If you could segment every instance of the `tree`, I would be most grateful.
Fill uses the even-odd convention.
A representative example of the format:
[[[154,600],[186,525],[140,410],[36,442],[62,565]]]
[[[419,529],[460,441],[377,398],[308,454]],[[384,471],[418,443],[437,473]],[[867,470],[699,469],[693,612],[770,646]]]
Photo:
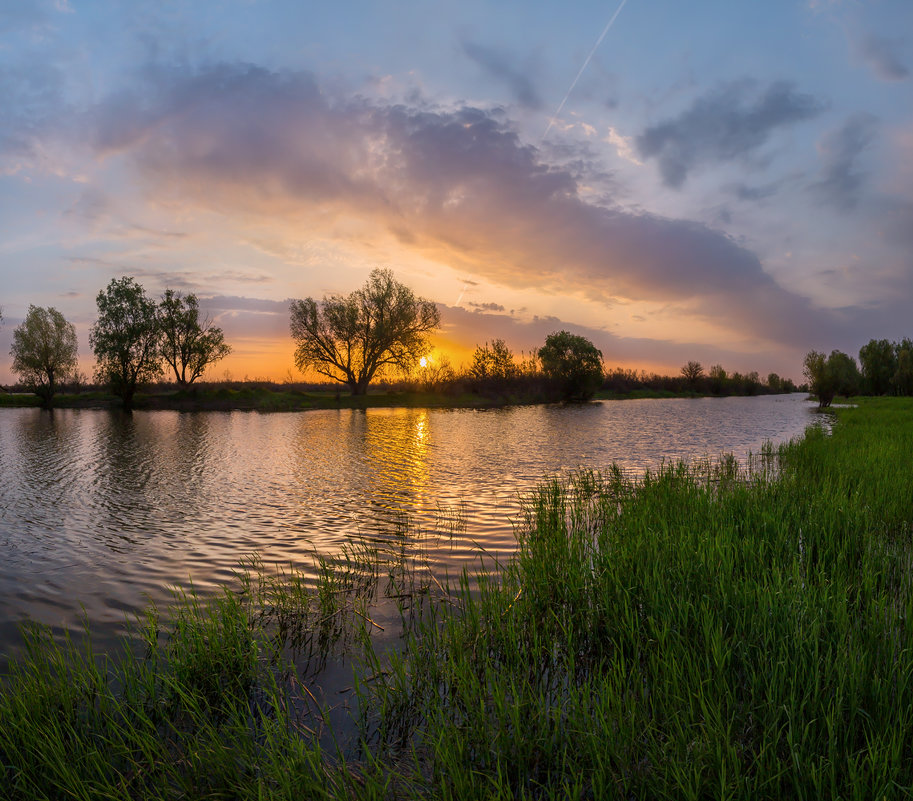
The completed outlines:
[[[477,346],[473,356],[473,360],[468,371],[471,377],[478,380],[495,379],[509,379],[515,377],[519,372],[514,360],[514,355],[506,345],[503,339],[495,339],[490,344],[486,342],[484,346]]]
[[[96,377],[100,382],[109,383],[114,393],[120,396],[125,410],[131,410],[137,385],[161,375],[160,329],[156,303],[146,296],[144,288],[129,276],[111,280],[105,290],[99,292],[96,299],[99,315],[90,332],[90,343],[97,360]]]
[[[592,342],[581,336],[573,335],[566,331],[559,331],[548,336],[543,347],[539,349],[538,353],[545,375],[557,383],[561,389],[562,397],[567,400],[585,400],[591,398],[602,382],[603,378],[602,354]]]
[[[897,365],[895,373],[892,379],[892,385],[896,394],[908,396],[913,395],[913,341],[905,337],[901,342],[894,344]]]
[[[721,365],[717,364],[711,366],[709,374],[711,390],[714,394],[718,394],[722,393],[728,379],[725,369]]]
[[[417,373],[417,377],[422,387],[428,391],[435,391],[442,388],[455,379],[456,375],[448,357],[444,355],[439,355],[435,358],[422,359]]]
[[[698,361],[690,361],[681,368],[681,373],[688,383],[694,385],[704,373],[704,368]]]
[[[31,386],[47,408],[51,408],[58,383],[77,368],[77,338],[74,326],[55,308],[42,308],[30,305],[23,323],[14,330],[12,347],[9,354],[14,358],[12,370],[20,375],[20,380]]]
[[[827,408],[837,394],[847,396],[857,393],[860,377],[855,361],[848,355],[835,349],[828,357],[816,351],[809,351],[804,360],[804,374],[808,381],[809,392],[818,398],[820,408]]]
[[[395,280],[391,270],[375,268],[364,286],[348,295],[325,296],[319,304],[311,298],[292,301],[290,326],[292,338],[296,341],[295,364],[303,372],[308,368],[335,381],[348,384],[353,395],[364,395],[372,379],[390,369],[407,372],[414,368],[421,356],[429,350],[428,336],[440,326],[440,315],[435,303],[415,296],[411,289]]]
[[[861,372],[864,379],[866,391],[874,395],[885,395],[891,391],[893,378],[897,369],[897,358],[894,345],[886,339],[878,340],[872,339],[859,350],[859,359]]]
[[[200,321],[197,296],[192,293],[185,296],[171,289],[166,289],[158,308],[161,334],[161,352],[165,361],[172,369],[178,384],[185,386],[192,383],[203,374],[208,367],[231,353],[231,347],[224,342],[224,335],[221,329],[212,325],[211,319]]]

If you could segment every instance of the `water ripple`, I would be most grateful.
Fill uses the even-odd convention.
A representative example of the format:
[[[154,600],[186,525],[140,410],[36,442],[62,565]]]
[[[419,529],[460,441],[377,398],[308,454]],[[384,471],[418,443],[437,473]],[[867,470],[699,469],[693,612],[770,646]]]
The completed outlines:
[[[291,414],[138,412],[130,416],[106,410],[0,409],[0,621],[17,621],[28,615],[58,627],[78,627],[82,604],[93,624],[118,632],[127,617],[153,599],[162,603],[170,597],[163,587],[192,580],[201,590],[229,580],[241,557],[256,552],[268,562],[309,566],[314,552],[335,553],[358,537],[391,549],[405,542],[436,572],[453,576],[485,553],[509,555],[520,498],[544,476],[583,467],[603,469],[614,463],[638,473],[665,460],[758,452],[766,440],[780,442],[799,435],[814,417],[801,395],[758,398],[626,401],[570,406],[537,406],[490,410],[342,410]],[[9,625],[0,626],[0,652],[9,647]]]

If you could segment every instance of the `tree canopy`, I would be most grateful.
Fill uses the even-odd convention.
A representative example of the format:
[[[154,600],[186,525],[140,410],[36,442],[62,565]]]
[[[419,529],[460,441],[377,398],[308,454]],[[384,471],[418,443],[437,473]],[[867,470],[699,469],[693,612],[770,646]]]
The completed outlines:
[[[151,380],[161,374],[160,329],[156,303],[147,297],[144,288],[129,276],[111,280],[105,290],[99,292],[96,299],[99,316],[90,331],[90,343],[96,358],[96,378],[101,382],[110,384],[113,392],[121,397],[124,409],[129,410],[138,384]]]
[[[538,352],[543,370],[547,377],[558,383],[563,398],[567,400],[585,400],[591,398],[603,380],[602,354],[591,341],[581,336],[572,334],[566,331],[559,331],[548,336],[543,347]]]
[[[183,386],[192,383],[201,376],[210,365],[222,359],[231,352],[231,348],[224,340],[224,333],[207,318],[200,322],[198,301],[195,293],[185,295],[167,288],[158,307],[162,357],[174,372],[176,382]]]
[[[681,374],[689,383],[694,384],[704,375],[704,367],[698,361],[690,361],[681,368]]]
[[[501,380],[513,378],[518,374],[519,370],[514,360],[514,355],[502,339],[496,339],[489,343],[476,347],[471,365],[468,369],[469,375],[476,380],[496,379]]]
[[[14,360],[12,370],[19,375],[22,382],[32,387],[49,409],[52,404],[57,385],[62,379],[77,369],[77,338],[74,326],[54,307],[43,308],[30,305],[23,323],[14,330],[12,347],[10,353]]]
[[[374,269],[364,286],[348,295],[327,295],[320,303],[311,298],[291,301],[290,329],[297,346],[294,357],[297,368],[303,372],[309,368],[337,382],[348,384],[353,395],[365,394],[370,381],[391,369],[408,372],[429,349],[429,335],[440,326],[440,315],[435,303],[415,296],[411,289],[396,280],[389,269]]]
[[[860,375],[854,359],[839,350],[834,350],[827,358],[822,352],[810,351],[804,359],[804,374],[809,384],[809,392],[818,398],[820,408],[829,407],[837,394],[845,396],[855,394],[859,387]]]

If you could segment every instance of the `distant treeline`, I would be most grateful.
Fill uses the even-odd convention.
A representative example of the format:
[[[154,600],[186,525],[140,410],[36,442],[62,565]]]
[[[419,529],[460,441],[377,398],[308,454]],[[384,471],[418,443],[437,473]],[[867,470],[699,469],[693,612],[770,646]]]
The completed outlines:
[[[553,332],[533,353],[516,356],[501,338],[477,346],[469,364],[456,370],[444,354],[433,355],[429,337],[441,324],[436,304],[417,297],[388,270],[374,270],[365,286],[350,294],[291,302],[290,331],[296,346],[295,363],[301,372],[321,375],[335,388],[346,385],[353,395],[364,395],[372,384],[386,389],[431,391],[450,396],[470,394],[505,403],[589,399],[599,392],[617,395],[750,395],[796,391],[794,383],[771,372],[763,381],[756,372],[729,374],[718,364],[706,373],[700,362],[690,361],[673,377],[620,368],[606,369],[602,353],[589,339],[566,331]],[[160,300],[151,299],[139,283],[127,276],[113,280],[97,296],[98,315],[89,336],[96,362],[93,389],[108,388],[128,410],[139,387],[151,387],[169,367],[175,383],[185,390],[231,351],[220,328],[201,316],[197,296],[166,289]],[[76,328],[55,309],[30,306],[24,322],[13,331],[12,368],[20,377],[18,388],[34,391],[49,408],[57,391],[79,392],[91,387],[77,366]],[[286,385],[295,383],[290,370]]]
[[[469,364],[457,372],[445,357],[428,364],[406,380],[388,383],[390,389],[427,390],[453,395],[469,393],[492,397],[560,400],[568,395],[556,381],[553,375],[544,368],[541,357],[543,349],[516,357],[501,339],[477,347]],[[624,396],[637,395],[712,395],[716,396],[776,394],[805,391],[806,387],[773,373],[762,379],[757,372],[729,373],[720,365],[713,365],[707,373],[699,362],[691,361],[682,367],[678,375],[663,375],[619,367],[609,368],[598,364],[589,376],[588,391],[578,395],[588,397],[596,393]]]

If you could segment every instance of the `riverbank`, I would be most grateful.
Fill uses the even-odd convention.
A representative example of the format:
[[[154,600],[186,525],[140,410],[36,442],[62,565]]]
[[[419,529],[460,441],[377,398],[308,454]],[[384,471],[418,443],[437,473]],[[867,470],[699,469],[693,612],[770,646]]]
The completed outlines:
[[[518,797],[670,798],[897,797],[913,782],[913,746],[909,738],[913,701],[912,463],[913,404],[903,399],[865,400],[855,409],[840,409],[832,436],[812,428],[803,440],[767,453],[761,463],[779,469],[774,481],[747,474],[732,462],[698,471],[672,465],[635,483],[620,472],[544,484],[528,502],[516,557],[477,592],[432,581],[419,565],[389,567],[364,548],[322,565],[316,586],[253,564],[212,604],[185,598],[170,609],[147,615],[134,658],[103,663],[78,646],[61,648],[37,631],[28,657],[14,665],[0,700],[0,797],[379,798]],[[357,676],[348,699],[350,711],[314,708],[310,675],[323,654],[346,646]],[[371,607],[380,597],[400,605],[405,630],[401,651],[391,656],[375,646]],[[352,741],[336,725],[342,715]]]
[[[134,410],[213,411],[301,411],[315,409],[425,408],[492,408],[553,402],[554,398],[537,393],[514,392],[501,394],[464,392],[453,394],[429,391],[371,390],[367,395],[357,396],[331,390],[304,390],[278,385],[264,385],[252,382],[230,385],[202,385],[183,389],[169,388],[139,393],[134,397]],[[120,398],[102,391],[88,391],[79,393],[59,393],[54,398],[54,408],[120,408]],[[599,391],[594,395],[594,400],[613,400],[659,398],[721,397],[693,392],[677,392],[666,390],[637,389],[629,392]],[[0,393],[0,407],[38,407],[41,402],[37,395],[29,393]]]

